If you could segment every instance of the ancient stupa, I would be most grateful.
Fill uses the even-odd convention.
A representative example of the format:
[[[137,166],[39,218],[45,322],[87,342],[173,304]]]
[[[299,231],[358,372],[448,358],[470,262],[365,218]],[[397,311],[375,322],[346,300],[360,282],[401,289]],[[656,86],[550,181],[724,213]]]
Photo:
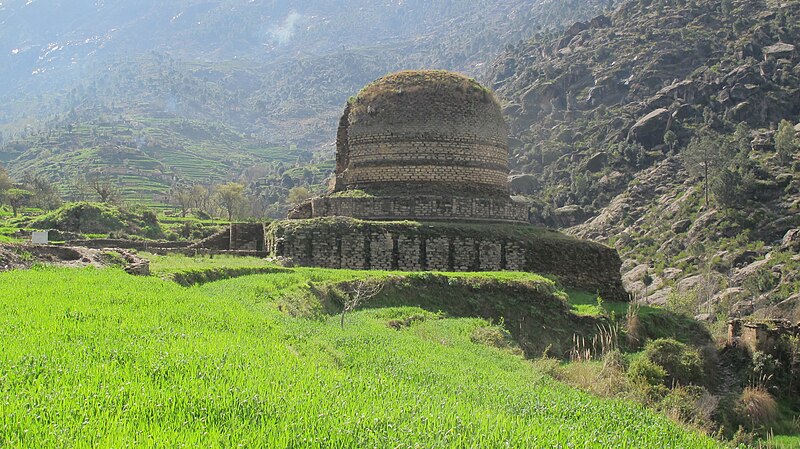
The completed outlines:
[[[367,86],[346,105],[337,134],[336,171],[330,195],[317,198],[290,214],[290,218],[342,216],[374,220],[394,220],[399,219],[486,222],[527,222],[528,210],[525,205],[514,203],[509,197],[507,181],[509,172],[508,129],[495,96],[475,81],[454,73],[442,71],[407,71],[386,76]]]
[[[380,78],[363,89],[346,104],[337,133],[336,171],[328,194],[314,198],[291,211],[287,219],[270,224],[265,230],[265,249],[273,255],[290,258],[295,264],[330,268],[459,271],[522,270],[554,275],[566,286],[601,292],[604,296],[625,299],[619,272],[621,262],[615,250],[603,245],[579,240],[528,224],[528,207],[510,199],[507,182],[509,171],[508,130],[495,95],[471,78],[445,71],[404,71]]]

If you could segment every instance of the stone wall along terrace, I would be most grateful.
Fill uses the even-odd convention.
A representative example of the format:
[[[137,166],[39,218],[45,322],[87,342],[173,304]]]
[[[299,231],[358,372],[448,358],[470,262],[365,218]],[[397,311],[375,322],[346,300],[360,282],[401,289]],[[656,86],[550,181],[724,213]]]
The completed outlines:
[[[190,248],[197,249],[207,249],[231,251],[247,251],[258,252],[264,250],[264,241],[265,225],[262,223],[234,223],[228,227],[217,233],[195,244],[190,246]]]
[[[600,244],[573,239],[562,234],[524,225],[501,224],[495,225],[438,225],[412,222],[373,222],[344,218],[331,219],[289,220],[274,222],[266,230],[266,248],[272,255],[290,258],[299,265],[331,268],[418,271],[526,271],[557,276],[563,285],[600,293],[606,299],[627,300],[620,278],[621,262],[615,250]]]

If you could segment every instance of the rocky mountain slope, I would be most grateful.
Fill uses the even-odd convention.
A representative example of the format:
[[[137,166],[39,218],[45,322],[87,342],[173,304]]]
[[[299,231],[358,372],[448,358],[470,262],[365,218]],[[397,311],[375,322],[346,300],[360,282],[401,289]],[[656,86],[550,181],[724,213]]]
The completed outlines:
[[[789,154],[775,150],[776,130],[783,119],[792,126],[800,121],[800,1],[633,1],[621,2],[613,13],[575,24],[561,35],[541,34],[510,49],[493,64],[494,86],[507,101],[505,109],[512,119],[515,169],[512,187],[531,204],[536,222],[568,228],[576,235],[615,244],[625,259],[627,286],[638,297],[712,319],[760,311],[798,319],[798,260],[795,228],[800,226],[797,140]]]

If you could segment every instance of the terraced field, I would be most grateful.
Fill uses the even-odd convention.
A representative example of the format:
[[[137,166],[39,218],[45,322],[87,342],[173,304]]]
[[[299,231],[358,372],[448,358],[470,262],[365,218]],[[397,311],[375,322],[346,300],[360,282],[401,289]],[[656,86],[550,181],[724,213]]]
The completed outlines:
[[[391,274],[309,270],[240,277],[187,288],[157,277],[135,278],[117,270],[41,268],[0,274],[0,404],[0,447],[206,447],[333,448],[378,447],[410,448],[523,447],[628,448],[719,448],[713,440],[679,427],[666,418],[627,401],[599,399],[557,383],[516,354],[477,342],[471,337],[477,330],[494,326],[482,319],[449,317],[415,307],[377,307],[350,314],[342,328],[337,317],[293,318],[279,311],[275,300],[292,292],[292,285],[309,285],[327,280]],[[154,265],[163,274],[180,269],[175,260],[162,260]],[[526,282],[549,282],[531,275],[524,275]],[[398,327],[387,326],[391,320],[408,324]]]
[[[0,148],[0,162],[7,165],[12,176],[19,180],[28,175],[42,176],[53,181],[67,198],[81,198],[79,179],[99,177],[110,179],[118,188],[124,200],[158,208],[167,204],[170,187],[175,183],[192,183],[217,184],[236,179],[247,169],[257,165],[285,164],[291,167],[297,161],[300,150],[295,146],[285,147],[269,145],[255,139],[243,136],[221,125],[170,118],[131,116],[111,123],[99,122],[65,126],[16,140]],[[327,173],[318,175],[320,183]]]

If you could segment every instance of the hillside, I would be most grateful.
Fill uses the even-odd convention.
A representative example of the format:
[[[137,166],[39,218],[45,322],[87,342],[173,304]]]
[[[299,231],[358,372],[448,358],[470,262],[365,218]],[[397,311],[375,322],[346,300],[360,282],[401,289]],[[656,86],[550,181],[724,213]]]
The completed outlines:
[[[39,177],[50,181],[65,197],[80,200],[93,198],[92,183],[96,181],[107,182],[114,186],[121,198],[134,204],[161,207],[172,202],[171,194],[176,187],[194,184],[212,185],[234,180],[249,186],[259,206],[252,209],[269,213],[271,205],[286,197],[289,188],[296,183],[321,184],[333,164],[323,159],[315,160],[313,154],[294,145],[287,147],[269,144],[260,139],[243,134],[217,122],[142,115],[105,116],[51,128],[47,132],[17,139],[7,144],[0,155],[13,160],[9,165],[11,177],[23,180],[27,177]],[[302,164],[303,170],[292,170]],[[293,180],[287,182],[285,175]]]
[[[335,127],[347,98],[371,80],[397,69],[423,67],[455,69],[478,77],[506,44],[528,37],[536,30],[556,28],[597,13],[608,1],[515,0],[460,2],[432,1],[375,2],[363,1],[310,1],[300,5],[282,0],[247,2],[241,0],[168,2],[82,1],[65,4],[44,0],[29,2],[14,0],[0,4],[0,40],[10,48],[0,50],[0,146],[0,160],[16,178],[39,175],[53,181],[70,198],[81,199],[74,186],[76,172],[115,180],[126,200],[161,206],[172,186],[237,180],[249,186],[268,216],[283,216],[289,186],[300,185],[323,190],[331,165]],[[283,180],[287,170],[292,181]]]
[[[375,2],[365,1],[309,1],[299,5],[283,0],[248,2],[240,0],[163,2],[92,1],[84,0],[63,5],[49,1],[26,2],[14,0],[0,5],[0,40],[9,46],[0,57],[1,98],[7,106],[0,113],[0,131],[21,132],[27,124],[40,129],[41,120],[90,106],[126,105],[125,100],[132,97],[139,103],[154,99],[173,104],[182,118],[197,118],[191,114],[216,113],[216,119],[245,132],[261,133],[271,142],[312,140],[316,143],[333,140],[330,134],[345,99],[367,82],[398,68],[435,67],[460,70],[474,75],[508,43],[524,38],[536,29],[558,27],[596,12],[607,2],[603,0],[559,2],[548,0],[527,1],[517,0],[460,2],[432,1]],[[324,128],[325,134],[316,129],[299,133],[296,126],[306,120]],[[176,67],[157,67],[167,58]],[[208,92],[202,97],[196,96],[198,88]],[[221,101],[227,107],[215,110]]]
[[[542,34],[509,49],[493,65],[494,88],[506,99],[505,111],[511,118],[513,139],[514,189],[531,204],[536,221],[568,229],[576,235],[615,244],[627,261],[625,267],[629,291],[654,303],[670,303],[686,312],[714,319],[770,308],[769,314],[797,320],[796,247],[791,239],[781,242],[787,232],[800,226],[796,146],[785,155],[776,150],[776,130],[783,119],[791,127],[800,122],[800,28],[796,19],[800,13],[800,2],[744,1],[628,1],[618,4],[613,13],[575,24],[562,34]]]

